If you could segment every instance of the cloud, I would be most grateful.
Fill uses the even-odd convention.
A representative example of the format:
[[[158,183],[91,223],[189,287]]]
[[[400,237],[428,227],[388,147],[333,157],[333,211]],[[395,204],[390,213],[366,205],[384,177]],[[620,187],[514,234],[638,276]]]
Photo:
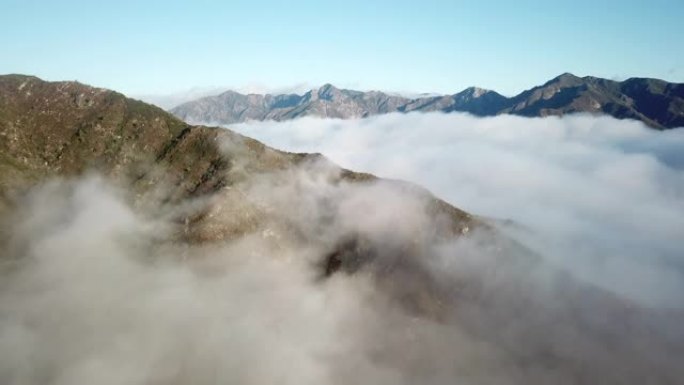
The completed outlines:
[[[359,121],[311,120],[238,126],[242,131],[295,150],[313,146],[346,166],[433,184],[436,192],[475,212],[516,222],[501,228],[513,239],[474,225],[462,238],[444,237],[450,223],[431,208],[435,199],[416,186],[392,181],[343,182],[338,168],[324,160],[311,160],[281,171],[247,175],[248,167],[240,163],[231,171],[249,176],[210,197],[175,207],[156,204],[154,195],[137,199],[133,193],[97,176],[49,181],[24,194],[0,219],[0,383],[9,384],[127,383],[346,384],[445,384],[547,384],[653,382],[674,384],[684,374],[677,359],[684,343],[683,316],[667,285],[680,285],[677,269],[667,277],[666,263],[677,263],[674,222],[682,191],[675,135],[665,141],[634,124],[579,118],[567,120],[479,119],[457,115],[391,115]],[[624,253],[612,261],[624,280],[639,278],[648,266],[648,280],[661,279],[646,297],[624,289],[624,281],[603,284],[620,294],[598,288],[586,270],[594,253],[613,247]],[[199,243],[186,240],[186,217],[203,216],[205,227],[231,229],[223,241]],[[636,209],[642,220],[668,222],[641,225],[617,207],[638,200],[652,210]],[[638,249],[659,241],[652,257],[640,262]],[[649,231],[627,236],[620,232],[644,225]],[[240,143],[228,141],[223,150],[234,154]],[[607,262],[592,262],[597,270],[608,272]],[[586,196],[614,191],[614,198]],[[654,194],[664,194],[665,201],[650,201]],[[578,255],[568,264],[568,249]],[[538,253],[531,252],[517,242],[532,246]]]
[[[680,229],[684,226],[684,160],[684,130],[654,131],[637,122],[579,115],[557,118],[531,119],[509,116],[478,118],[461,114],[392,114],[360,120],[332,120],[308,118],[285,122],[256,122],[234,125],[230,127],[275,147],[298,152],[320,152],[344,167],[373,173],[383,177],[407,180],[424,186],[456,206],[476,214],[499,219],[510,219],[531,231],[516,235],[524,238],[524,242],[584,278],[650,305],[682,307],[684,260],[681,256],[684,244]]]
[[[36,189],[26,197],[3,234],[9,238],[3,260],[0,299],[0,378],[4,384],[137,383],[327,383],[326,376],[317,354],[334,353],[330,346],[337,346],[335,328],[345,319],[344,314],[356,314],[358,305],[345,297],[352,295],[362,298],[363,280],[343,290],[335,285],[315,285],[312,271],[304,266],[311,251],[300,248],[296,259],[282,249],[276,258],[259,232],[225,244],[204,248],[179,245],[169,239],[173,231],[172,224],[153,220],[130,207],[123,193],[116,190],[101,179],[92,177],[81,181],[55,181]]]

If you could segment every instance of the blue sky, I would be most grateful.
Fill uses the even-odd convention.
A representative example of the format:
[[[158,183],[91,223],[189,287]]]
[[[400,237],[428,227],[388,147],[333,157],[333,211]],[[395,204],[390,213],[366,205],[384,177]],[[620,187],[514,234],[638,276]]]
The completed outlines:
[[[504,1],[402,1],[321,1],[152,1],[0,0],[0,73],[29,73],[51,80],[75,80],[132,94],[169,93],[195,87],[262,85],[278,88],[304,83],[314,85],[330,82],[343,87],[421,92],[455,92],[472,85],[495,89],[509,95],[543,82],[563,72],[612,78],[643,76],[684,82],[684,0]]]

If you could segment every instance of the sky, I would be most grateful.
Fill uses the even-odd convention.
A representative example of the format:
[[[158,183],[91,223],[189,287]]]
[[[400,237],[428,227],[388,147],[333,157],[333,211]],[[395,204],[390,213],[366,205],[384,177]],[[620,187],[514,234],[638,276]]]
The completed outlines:
[[[0,73],[25,73],[51,80],[74,80],[131,94],[167,94],[195,88],[226,87],[279,88],[328,83],[361,90],[376,89],[401,92],[430,92],[453,93],[472,85],[495,89],[506,95],[515,94],[565,72],[619,79],[637,76],[684,82],[684,50],[680,49],[684,35],[680,23],[684,16],[684,2],[677,0],[630,1],[623,0],[555,2],[527,0],[517,1],[490,1],[428,0],[419,2],[398,0],[294,1],[140,1],[126,0],[102,2],[71,0],[56,1],[0,0]]]

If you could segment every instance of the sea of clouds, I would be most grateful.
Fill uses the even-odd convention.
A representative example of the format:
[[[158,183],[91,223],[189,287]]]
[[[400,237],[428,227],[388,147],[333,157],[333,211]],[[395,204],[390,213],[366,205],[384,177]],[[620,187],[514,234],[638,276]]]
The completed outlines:
[[[684,352],[682,259],[684,219],[684,135],[679,131],[655,132],[638,123],[585,116],[537,119],[511,117],[479,118],[457,114],[390,115],[350,121],[305,118],[288,122],[248,123],[229,127],[275,147],[291,151],[320,152],[343,167],[423,184],[440,197],[491,222],[503,235],[473,228],[465,237],[441,238],[443,224],[428,208],[433,200],[408,184],[382,181],[339,183],[339,170],[324,161],[306,162],[294,168],[254,175],[213,195],[176,207],[135,199],[127,188],[97,175],[46,181],[16,199],[15,206],[0,217],[0,382],[4,384],[352,384],[493,384],[676,383],[684,374],[678,359]],[[246,228],[222,241],[198,243],[183,240],[184,216],[200,211],[211,225]],[[332,251],[362,260],[328,276],[322,267]],[[222,145],[229,157],[247,149],[236,138]],[[250,166],[238,162],[245,153],[229,172],[240,173]]]
[[[232,129],[284,150],[298,152],[319,152],[346,168],[409,181],[425,186],[441,198],[469,212],[491,218],[511,221],[509,228],[528,245],[583,278],[652,306],[684,307],[684,188],[684,130],[678,129],[662,132],[650,129],[639,122],[584,115],[532,119],[512,116],[480,118],[464,114],[434,114],[391,114],[356,120],[306,118],[282,122],[253,122],[228,126]]]

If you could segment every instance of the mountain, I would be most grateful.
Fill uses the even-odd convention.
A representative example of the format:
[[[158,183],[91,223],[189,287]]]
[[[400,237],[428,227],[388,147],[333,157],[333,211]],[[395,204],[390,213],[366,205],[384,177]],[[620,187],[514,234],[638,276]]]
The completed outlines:
[[[202,98],[195,102],[188,102],[171,110],[178,116],[188,121],[207,122],[225,124],[251,120],[286,120],[304,116],[322,116],[336,118],[351,118],[393,112],[407,103],[409,99],[395,96],[391,96],[381,92],[363,92],[337,89],[329,83],[317,89],[309,91],[303,95],[291,94],[272,95],[268,94],[264,95],[252,94],[244,95],[230,90],[216,96]]]
[[[542,85],[523,92],[511,98],[505,97],[494,91],[473,87],[452,95],[407,98],[376,91],[364,92],[334,88],[330,83],[301,95],[294,94],[278,95],[244,95],[229,91],[182,104],[169,111],[185,121],[225,124],[255,120],[286,120],[304,116],[311,116],[349,119],[393,112],[465,112],[480,116],[492,116],[500,114],[510,114],[533,117],[579,113],[605,114],[621,119],[633,119],[642,121],[653,128],[664,129],[684,126],[684,84],[670,83],[658,79],[632,78],[621,82],[588,76],[580,77],[565,73]]]
[[[119,93],[74,82],[46,82],[31,76],[9,75],[0,78],[0,275],[0,352],[13,351],[0,367],[0,382],[9,384],[81,382],[83,378],[112,381],[133,378],[135,383],[183,383],[202,377],[201,383],[216,383],[246,364],[242,356],[281,362],[312,337],[308,332],[333,321],[334,338],[315,345],[312,362],[324,362],[321,372],[347,383],[349,374],[403,383],[445,383],[464,374],[469,383],[650,383],[675,384],[682,379],[681,356],[684,337],[680,331],[682,312],[661,313],[573,277],[506,235],[488,221],[459,210],[417,186],[341,169],[320,155],[282,152],[223,128],[190,125],[156,107],[128,98]],[[302,96],[321,113],[342,114],[393,109],[396,98],[380,93],[364,94],[328,87]],[[458,98],[475,109],[488,92],[474,88]],[[299,96],[268,97],[246,96],[261,101],[257,106],[286,105]],[[113,202],[89,181],[99,177],[122,198]],[[269,369],[277,379],[303,368],[279,365]],[[276,354],[262,346],[277,346],[293,334],[297,343]],[[239,383],[262,383],[251,369]],[[292,287],[306,287],[319,292],[303,298]],[[245,101],[241,95],[224,94],[224,98]],[[303,306],[302,318],[289,318]],[[130,368],[141,368],[132,378]],[[136,218],[147,218],[140,227]],[[256,329],[240,329],[247,323]]]
[[[500,112],[526,116],[564,115],[568,113],[585,112],[610,115],[617,118],[639,120],[654,128],[672,128],[684,126],[684,84],[669,83],[658,79],[633,78],[620,82],[588,76],[582,78],[565,73],[541,86],[530,89],[510,99],[509,105]]]
[[[270,148],[257,141],[222,128],[189,125],[159,108],[127,97],[114,91],[92,87],[75,82],[46,82],[30,75],[0,75],[0,158],[0,207],[6,207],[25,190],[50,178],[61,177],[73,178],[89,173],[101,174],[143,197],[153,197],[158,203],[178,205],[194,199],[223,195],[257,175],[281,172],[311,164],[324,164],[334,183],[379,182],[374,176],[341,169],[318,154],[289,153]],[[468,214],[430,195],[427,191],[405,183],[385,181],[394,188],[428,198],[430,210],[440,211],[448,216],[455,234],[459,234],[462,228],[483,225]],[[197,237],[203,239],[219,239],[229,234],[242,231],[237,223],[234,229],[197,225]],[[307,95],[312,99],[329,100],[337,91],[329,88],[315,95]],[[284,103],[286,98],[263,98],[265,103]],[[263,215],[255,210],[245,216],[256,217]],[[197,214],[201,219],[198,224],[209,221],[209,217]],[[234,98],[235,94],[225,93],[223,98]],[[216,230],[211,234],[202,232],[210,228]]]

